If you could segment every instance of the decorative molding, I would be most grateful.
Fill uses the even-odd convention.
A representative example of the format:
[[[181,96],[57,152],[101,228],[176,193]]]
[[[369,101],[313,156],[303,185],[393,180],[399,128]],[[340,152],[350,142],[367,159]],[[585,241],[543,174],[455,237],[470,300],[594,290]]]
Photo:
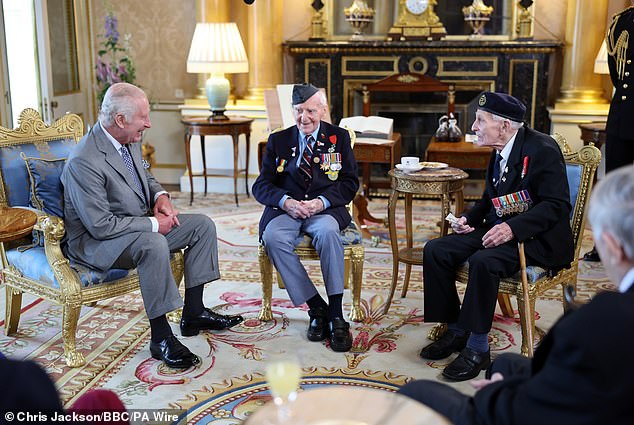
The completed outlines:
[[[375,76],[380,75],[387,76],[398,72],[398,65],[399,57],[397,56],[388,57],[382,56],[342,56],[342,76]],[[368,62],[376,64],[383,63],[392,67],[392,69],[383,71],[365,70],[349,70],[348,67],[351,63],[365,63],[364,68],[371,68],[367,64]]]

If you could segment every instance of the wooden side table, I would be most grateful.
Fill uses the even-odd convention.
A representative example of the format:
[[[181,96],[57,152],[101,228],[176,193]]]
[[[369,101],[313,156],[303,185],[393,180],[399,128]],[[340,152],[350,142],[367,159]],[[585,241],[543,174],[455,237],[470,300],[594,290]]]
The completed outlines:
[[[475,169],[486,170],[491,156],[492,148],[488,147],[481,147],[474,143],[464,142],[464,136],[460,142],[436,142],[433,136],[426,152],[426,161],[443,162],[449,164],[450,166],[462,169]]]
[[[589,123],[584,123],[578,125],[581,131],[581,138],[584,142],[584,146],[588,145],[592,143],[600,150],[606,140],[606,122],[591,122]]]
[[[413,247],[412,202],[413,194],[434,196],[441,199],[441,225],[440,236],[447,235],[449,227],[445,218],[450,211],[450,197],[456,197],[455,215],[459,216],[464,206],[464,181],[469,175],[462,170],[451,167],[442,169],[427,169],[412,173],[406,173],[396,170],[391,170],[388,174],[391,179],[392,191],[388,203],[388,221],[393,259],[393,272],[390,293],[383,313],[388,312],[397,285],[399,265],[400,261],[406,264],[405,280],[402,291],[402,297],[406,296],[410,278],[412,265],[422,265],[423,247]],[[399,194],[405,194],[406,248],[399,249],[397,236],[395,213]]]
[[[400,133],[393,133],[392,139],[379,139],[357,138],[353,149],[356,161],[360,165],[362,173],[362,192],[355,197],[354,204],[355,208],[354,219],[361,229],[364,236],[369,238],[372,236],[367,229],[365,222],[385,223],[385,218],[380,219],[371,215],[367,208],[368,204],[368,196],[371,185],[371,164],[389,164],[390,168],[393,169],[398,158],[400,158],[401,146],[401,137]]]
[[[251,126],[253,119],[244,117],[232,117],[226,120],[211,121],[207,118],[199,117],[183,117],[181,121],[185,127],[185,134],[184,139],[187,165],[188,169],[190,186],[190,206],[193,202],[194,191],[193,182],[193,176],[202,176],[204,179],[204,194],[207,195],[207,177],[212,176],[227,176],[216,171],[210,173],[207,168],[206,161],[204,136],[230,135],[233,140],[233,169],[234,191],[236,206],[239,206],[237,191],[237,178],[240,173],[244,172],[247,197],[249,196],[248,183],[248,174]],[[191,155],[190,144],[191,136],[200,136],[203,167],[203,172],[198,174],[193,175],[191,164]],[[239,139],[239,134],[245,134],[246,138],[246,164],[244,169],[238,169]]]
[[[16,240],[29,234],[32,230],[37,220],[37,216],[35,212],[26,209],[6,207],[0,207],[0,243],[10,242],[11,241]],[[3,245],[0,251],[2,255],[1,259],[2,263],[2,268],[7,267],[8,263]]]

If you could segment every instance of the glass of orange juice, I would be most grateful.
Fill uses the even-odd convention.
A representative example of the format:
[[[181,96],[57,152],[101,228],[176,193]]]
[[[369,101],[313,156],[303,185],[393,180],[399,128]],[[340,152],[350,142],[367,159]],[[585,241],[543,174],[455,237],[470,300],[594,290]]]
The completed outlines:
[[[277,413],[279,424],[284,425],[292,423],[292,419],[293,413],[291,407],[294,400],[296,399],[302,372],[298,357],[289,353],[278,353],[270,356],[266,366],[265,376],[277,407]]]

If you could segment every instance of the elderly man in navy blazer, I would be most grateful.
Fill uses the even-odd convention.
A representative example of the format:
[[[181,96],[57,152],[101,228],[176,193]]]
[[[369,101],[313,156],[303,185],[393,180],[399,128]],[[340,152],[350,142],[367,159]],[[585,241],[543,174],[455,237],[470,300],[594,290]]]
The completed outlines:
[[[169,195],[142,165],[140,142],[144,131],[151,126],[149,115],[150,107],[145,93],[136,86],[126,83],[115,83],[106,91],[99,115],[99,120],[82,139],[67,160],[61,179],[64,187],[64,208],[66,232],[65,251],[72,261],[102,271],[112,268],[137,269],[145,309],[150,322],[151,335],[150,350],[152,356],[173,368],[188,368],[200,364],[200,358],[192,353],[173,334],[165,314],[182,306],[181,332],[183,336],[193,336],[204,330],[222,330],[242,323],[242,317],[221,315],[202,305],[204,284],[220,278],[215,224],[209,217],[199,214],[180,214],[171,203]],[[185,301],[182,300],[170,269],[170,251],[184,248]]]
[[[472,379],[488,366],[490,361],[488,338],[495,310],[500,278],[511,276],[520,270],[517,242],[523,240],[528,263],[552,270],[568,267],[573,255],[573,243],[569,220],[571,208],[565,163],[562,153],[552,137],[524,126],[523,119],[526,109],[520,100],[503,93],[484,92],[479,97],[475,121],[471,127],[478,137],[478,145],[493,147],[483,195],[473,208],[452,225],[453,234],[429,241],[424,247],[423,264],[424,290],[424,318],[426,322],[447,322],[449,329],[441,339],[423,348],[419,356],[425,359],[438,360],[448,357],[455,351],[460,353],[443,371],[444,377],[456,381]],[[462,304],[459,299],[455,282],[455,269],[464,262],[469,262],[469,279]]]
[[[260,221],[260,237],[273,264],[283,277],[289,296],[295,305],[308,304],[310,321],[307,336],[310,341],[322,341],[329,338],[331,348],[335,351],[344,352],[351,348],[352,340],[348,323],[343,319],[342,304],[344,273],[344,251],[340,233],[352,220],[346,205],[352,201],[358,189],[357,165],[353,154],[350,137],[346,130],[322,121],[326,111],[327,104],[325,96],[315,87],[309,84],[298,84],[293,87],[292,102],[296,125],[270,135],[267,144],[261,172],[253,186],[253,193],[256,199],[266,207]],[[320,295],[294,251],[294,247],[302,238],[302,232],[312,237],[313,244],[319,255],[328,298],[328,303]]]

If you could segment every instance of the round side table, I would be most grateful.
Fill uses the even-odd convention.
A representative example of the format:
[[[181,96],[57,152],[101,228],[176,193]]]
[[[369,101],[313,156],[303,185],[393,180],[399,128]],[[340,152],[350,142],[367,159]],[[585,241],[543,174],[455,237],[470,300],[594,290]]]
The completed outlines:
[[[18,239],[27,235],[31,232],[37,220],[37,216],[36,213],[30,210],[20,208],[4,207],[0,207],[0,244]],[[2,255],[1,259],[3,268],[8,266],[8,262],[6,258],[5,251],[3,246],[1,251]]]
[[[225,176],[227,175],[209,171],[206,164],[205,145],[205,136],[220,135],[228,135],[232,137],[233,143],[233,171],[234,193],[236,206],[239,206],[238,202],[237,187],[237,180],[239,173],[244,172],[245,178],[245,184],[247,197],[249,196],[248,183],[248,173],[251,124],[255,119],[244,117],[236,117],[232,116],[225,120],[213,121],[208,118],[196,117],[182,117],[181,122],[185,127],[185,133],[184,138],[186,158],[190,185],[190,206],[193,202],[194,191],[193,182],[194,175],[191,166],[191,158],[190,141],[192,136],[200,136],[203,167],[202,173],[195,175],[204,177],[204,194],[207,195],[207,176]],[[238,158],[239,134],[245,134],[246,138],[246,164],[244,169],[238,169]]]
[[[413,247],[412,206],[413,194],[439,196],[441,203],[441,214],[440,221],[441,225],[440,236],[446,235],[449,227],[445,218],[450,211],[450,200],[452,196],[456,199],[455,216],[462,212],[464,205],[464,180],[469,176],[466,172],[457,168],[450,167],[441,169],[426,169],[412,173],[407,173],[397,170],[388,171],[391,181],[392,191],[388,203],[388,222],[393,258],[393,270],[390,294],[385,306],[384,313],[388,312],[397,285],[399,265],[400,261],[406,264],[405,280],[402,291],[402,297],[406,296],[410,278],[412,265],[422,265],[423,247]],[[404,194],[405,201],[406,247],[399,250],[395,220],[395,214],[397,202],[400,194]]]

